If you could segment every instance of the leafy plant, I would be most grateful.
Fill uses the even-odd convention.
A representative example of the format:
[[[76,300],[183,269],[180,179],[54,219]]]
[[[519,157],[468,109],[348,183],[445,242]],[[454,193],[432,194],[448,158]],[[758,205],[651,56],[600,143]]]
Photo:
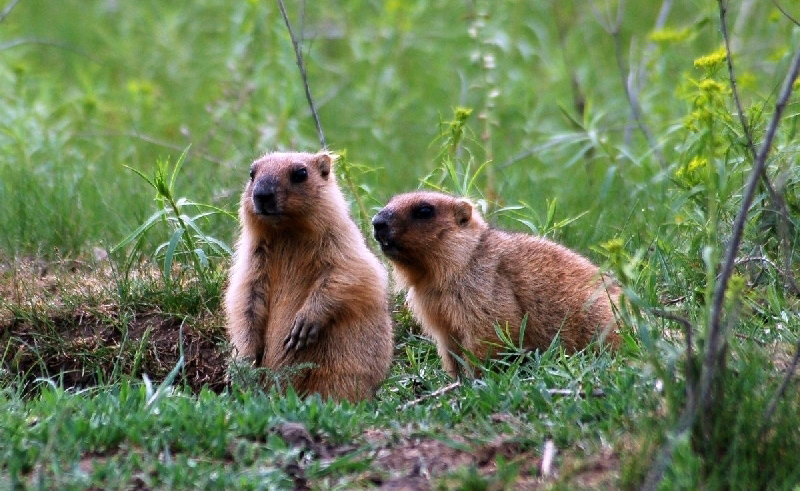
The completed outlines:
[[[232,249],[222,241],[208,235],[201,228],[202,222],[215,215],[221,215],[236,220],[235,215],[215,206],[195,202],[185,198],[176,198],[175,189],[176,181],[187,154],[187,147],[170,169],[169,160],[158,160],[153,178],[136,169],[126,166],[149,184],[156,192],[155,200],[160,208],[135,230],[112,249],[113,253],[133,242],[134,246],[126,265],[126,272],[130,269],[133,260],[141,247],[144,236],[158,224],[165,224],[170,232],[169,240],[160,244],[152,254],[163,260],[161,272],[168,290],[175,286],[174,267],[181,268],[177,260],[183,260],[192,264],[194,272],[204,285],[211,281],[209,274],[213,258],[223,258],[232,256]],[[190,214],[193,209],[195,214]]]

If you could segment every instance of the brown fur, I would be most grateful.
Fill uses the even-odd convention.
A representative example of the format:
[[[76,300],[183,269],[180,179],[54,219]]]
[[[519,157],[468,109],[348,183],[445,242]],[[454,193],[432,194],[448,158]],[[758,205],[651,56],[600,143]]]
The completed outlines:
[[[583,256],[549,240],[520,233],[511,233],[489,227],[469,201],[441,193],[413,192],[395,196],[373,219],[376,239],[391,262],[398,285],[408,289],[407,302],[415,317],[436,342],[445,367],[454,377],[459,371],[453,354],[461,356],[466,349],[482,360],[491,356],[501,343],[494,325],[508,331],[511,341],[518,345],[521,326],[526,315],[523,348],[545,350],[558,334],[562,345],[569,351],[581,350],[597,337],[614,346],[618,344],[612,302],[618,302],[620,288],[602,278],[599,269]],[[422,206],[430,206],[433,216],[426,217]]]
[[[273,370],[308,362],[316,365],[292,379],[292,386],[301,394],[318,393],[325,397],[355,401],[371,397],[387,374],[393,354],[393,337],[388,307],[386,271],[366,245],[363,237],[348,213],[348,207],[332,172],[333,157],[326,153],[272,153],[260,158],[251,167],[251,180],[246,186],[240,205],[241,234],[237,244],[225,299],[228,331],[236,361],[248,361]],[[300,168],[306,169],[307,179],[301,183],[293,181]],[[272,193],[267,204],[264,192]],[[254,191],[261,205],[258,211]]]

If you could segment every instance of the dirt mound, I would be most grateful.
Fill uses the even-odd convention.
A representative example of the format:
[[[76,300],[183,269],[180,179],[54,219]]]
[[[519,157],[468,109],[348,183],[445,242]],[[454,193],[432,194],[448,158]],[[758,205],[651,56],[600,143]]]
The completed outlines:
[[[82,388],[115,381],[120,376],[141,377],[144,373],[154,382],[162,380],[175,366],[183,353],[184,362],[180,381],[196,392],[204,386],[219,392],[225,387],[225,373],[228,355],[223,321],[219,312],[199,308],[195,312],[171,313],[163,311],[157,279],[142,277],[137,281],[148,282],[141,290],[154,298],[134,298],[122,305],[113,279],[107,270],[87,268],[61,268],[30,263],[18,266],[0,277],[0,378],[22,378],[29,390],[35,390],[37,379],[50,379],[68,388]]]
[[[7,373],[21,375],[29,382],[39,378],[54,378],[65,387],[79,388],[96,385],[113,379],[115,375],[124,374],[136,377],[146,374],[155,381],[164,378],[178,362],[182,350],[184,357],[184,367],[181,373],[183,381],[195,392],[205,386],[215,391],[224,389],[226,354],[223,339],[196,326],[190,321],[173,316],[153,313],[140,315],[121,326],[115,316],[100,318],[89,312],[78,312],[69,317],[58,317],[45,320],[27,320],[15,319],[8,325],[0,326],[0,344],[4,348],[0,363]]]

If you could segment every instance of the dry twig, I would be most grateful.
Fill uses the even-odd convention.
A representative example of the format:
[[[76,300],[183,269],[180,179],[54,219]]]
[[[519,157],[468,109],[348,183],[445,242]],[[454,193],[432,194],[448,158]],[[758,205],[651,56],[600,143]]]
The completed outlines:
[[[569,396],[575,396],[585,398],[588,396],[595,397],[605,397],[605,393],[603,389],[594,389],[588,393],[585,391],[577,391],[569,389],[547,389],[548,395]]]
[[[319,117],[312,97],[302,53],[299,43],[295,35],[286,11],[283,0],[278,0],[278,4],[289,33],[296,57],[296,61],[299,69],[304,86],[306,96],[318,134],[318,138],[322,148],[327,148],[324,135]]]
[[[457,388],[461,386],[461,381],[457,381],[453,383],[428,394],[406,403],[399,408],[400,411],[403,411],[420,403],[428,399],[433,398],[440,396]]]
[[[773,5],[787,18],[793,23],[798,26],[800,26],[800,21],[799,21],[793,17],[788,13],[786,11],[776,0],[773,0]]]

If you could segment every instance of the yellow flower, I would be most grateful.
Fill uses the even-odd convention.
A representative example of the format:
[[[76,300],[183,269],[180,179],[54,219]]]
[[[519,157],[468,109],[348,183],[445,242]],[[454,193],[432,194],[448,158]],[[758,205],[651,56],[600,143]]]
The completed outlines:
[[[691,32],[688,28],[678,29],[668,27],[668,28],[659,29],[651,31],[648,36],[649,40],[655,42],[669,43],[670,42],[680,42],[688,39]]]
[[[624,244],[622,239],[618,238],[614,238],[607,241],[601,244],[601,247],[607,251],[611,254],[615,254],[620,253],[623,249]]]
[[[695,156],[685,165],[678,168],[675,173],[674,177],[691,185],[695,185],[702,180],[702,174],[699,173],[707,167],[708,161],[706,158]]]
[[[692,173],[696,171],[701,168],[704,168],[707,164],[707,159],[700,157],[695,156],[692,160],[688,163],[686,168],[688,173]]]
[[[688,130],[694,132],[698,131],[699,128],[698,123],[708,116],[708,111],[695,110],[685,117],[684,123],[684,127]]]
[[[710,92],[722,92],[726,89],[724,85],[712,79],[703,79],[699,84],[699,88],[705,91]]]
[[[700,69],[705,69],[712,71],[718,68],[721,64],[727,60],[727,54],[724,47],[720,47],[719,49],[707,55],[702,56],[694,60],[694,67]]]

